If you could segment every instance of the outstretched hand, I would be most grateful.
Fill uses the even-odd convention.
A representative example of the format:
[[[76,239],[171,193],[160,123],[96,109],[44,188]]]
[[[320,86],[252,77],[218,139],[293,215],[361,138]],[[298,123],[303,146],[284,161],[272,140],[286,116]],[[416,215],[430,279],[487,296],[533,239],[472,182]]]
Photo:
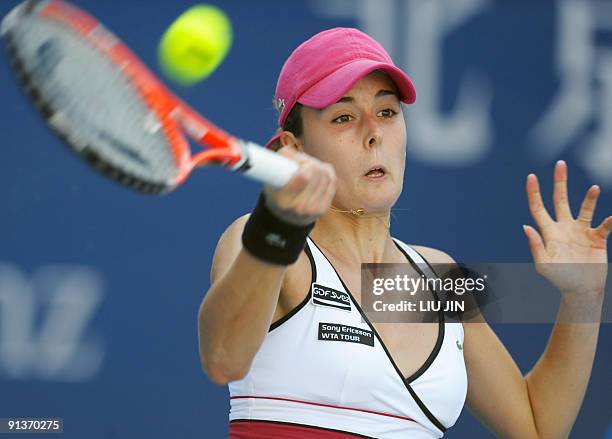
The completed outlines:
[[[560,160],[555,166],[554,177],[554,193],[553,198],[556,220],[553,220],[544,206],[537,177],[533,174],[528,175],[526,187],[530,211],[540,232],[530,226],[524,226],[525,231],[537,271],[555,285],[562,294],[575,294],[602,293],[605,285],[607,273],[607,240],[612,230],[612,216],[608,216],[595,228],[591,227],[600,188],[594,185],[589,188],[580,209],[578,217],[574,218],[571,211],[567,191],[567,164]]]

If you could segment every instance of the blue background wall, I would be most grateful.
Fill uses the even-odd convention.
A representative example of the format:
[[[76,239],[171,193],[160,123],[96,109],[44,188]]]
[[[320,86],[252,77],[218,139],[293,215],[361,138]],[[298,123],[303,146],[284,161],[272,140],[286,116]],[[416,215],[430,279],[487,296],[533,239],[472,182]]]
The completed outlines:
[[[550,208],[553,163],[564,158],[570,166],[570,194],[575,213],[589,184],[600,184],[602,191],[596,223],[612,210],[612,17],[612,2],[451,0],[288,2],[239,0],[215,3],[225,9],[235,23],[235,43],[224,64],[208,79],[197,87],[173,89],[220,126],[242,137],[263,143],[276,127],[272,99],[277,74],[290,51],[308,36],[332,26],[358,26],[380,39],[403,68],[415,79],[420,100],[407,111],[409,149],[404,193],[396,206],[393,234],[408,242],[441,248],[460,261],[531,261],[521,224],[532,224],[523,190],[527,173],[536,171],[542,182],[545,199]],[[199,172],[177,191],[162,198],[141,196],[92,173],[48,132],[16,86],[4,58],[0,58],[0,324],[0,416],[64,417],[66,438],[177,437],[225,438],[229,403],[226,387],[213,386],[201,372],[197,350],[197,308],[209,284],[210,263],[217,239],[230,221],[252,209],[260,186],[216,169]],[[156,71],[156,44],[167,25],[192,3],[188,1],[134,0],[82,0],[77,3],[101,19]],[[611,418],[610,381],[612,330],[603,324],[590,386],[571,438],[604,438]],[[532,367],[544,348],[552,325],[507,325],[493,326],[525,373]],[[448,437],[488,438],[492,436],[465,410]],[[0,4],[0,15],[6,14],[17,2],[5,0]],[[552,130],[541,124],[546,117],[553,117]],[[554,104],[567,91],[568,103]]]

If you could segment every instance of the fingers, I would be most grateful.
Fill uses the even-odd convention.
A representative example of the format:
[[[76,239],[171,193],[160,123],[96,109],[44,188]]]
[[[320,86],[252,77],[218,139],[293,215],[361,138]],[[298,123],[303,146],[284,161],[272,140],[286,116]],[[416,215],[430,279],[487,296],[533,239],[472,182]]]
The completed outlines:
[[[589,188],[581,206],[577,220],[579,223],[590,228],[593,217],[597,202],[598,197],[600,193],[600,190],[598,186],[594,185]]]
[[[301,164],[307,161],[309,156],[301,152],[296,150],[293,146],[283,146],[276,152],[279,154],[286,157],[291,159]]]
[[[295,224],[305,224],[313,221],[327,211],[336,190],[336,175],[333,166],[308,155],[285,147],[278,151],[301,164],[298,170],[284,187],[280,188],[265,187],[264,190],[268,196],[269,208],[280,218]]]
[[[612,230],[612,216],[610,216],[603,220],[602,223],[595,229],[595,233],[600,237],[605,240],[607,240]]]
[[[292,210],[295,214],[302,215],[306,213],[314,194],[318,191],[318,188],[326,183],[324,175],[321,175],[316,165],[314,161],[307,161],[302,163],[298,171],[288,183],[284,189],[280,192],[278,201],[279,207],[285,210]]]
[[[334,170],[332,177],[331,182],[327,187],[323,195],[320,200],[320,203],[323,205],[321,206],[326,212],[330,208],[334,196],[336,192],[336,175]]]
[[[309,208],[306,212],[311,215],[320,215],[324,213],[328,210],[335,192],[336,186],[336,176],[333,167],[329,164],[326,163],[322,166],[329,167],[329,169],[324,171],[324,182],[318,185],[316,190],[313,192],[309,201]]]
[[[533,227],[524,224],[523,228],[528,240],[529,246],[535,263],[542,263],[547,261],[548,257],[543,241],[540,235]]]
[[[567,178],[568,174],[567,169],[567,164],[561,160],[556,163],[554,174],[554,188],[553,199],[556,216],[557,221],[569,220],[573,220],[568,198],[567,185]]]
[[[305,163],[304,166],[308,173],[308,179],[304,188],[297,196],[295,200],[294,209],[296,214],[308,216],[317,216],[321,214],[321,197],[325,192],[327,188],[331,183],[333,172],[331,165],[317,161]]]
[[[528,174],[526,188],[528,199],[529,209],[539,228],[542,229],[554,222],[548,213],[543,203],[539,185],[537,177],[533,174]]]

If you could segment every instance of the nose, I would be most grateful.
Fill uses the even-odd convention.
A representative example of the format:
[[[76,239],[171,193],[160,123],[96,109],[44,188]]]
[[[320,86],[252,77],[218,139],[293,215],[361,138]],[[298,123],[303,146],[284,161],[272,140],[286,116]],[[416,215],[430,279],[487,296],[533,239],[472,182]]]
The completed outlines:
[[[382,136],[383,138],[382,128],[378,119],[375,115],[369,115],[364,118],[364,126],[365,134],[364,139],[366,148],[371,148],[379,146],[382,144]]]

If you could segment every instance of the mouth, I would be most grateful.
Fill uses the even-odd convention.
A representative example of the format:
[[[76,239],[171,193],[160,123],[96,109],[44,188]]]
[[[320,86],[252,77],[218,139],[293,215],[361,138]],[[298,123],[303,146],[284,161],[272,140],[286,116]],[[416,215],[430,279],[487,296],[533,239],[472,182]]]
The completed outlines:
[[[383,178],[387,175],[388,171],[387,170],[384,166],[380,165],[376,165],[372,167],[363,175],[371,179],[379,179]]]

